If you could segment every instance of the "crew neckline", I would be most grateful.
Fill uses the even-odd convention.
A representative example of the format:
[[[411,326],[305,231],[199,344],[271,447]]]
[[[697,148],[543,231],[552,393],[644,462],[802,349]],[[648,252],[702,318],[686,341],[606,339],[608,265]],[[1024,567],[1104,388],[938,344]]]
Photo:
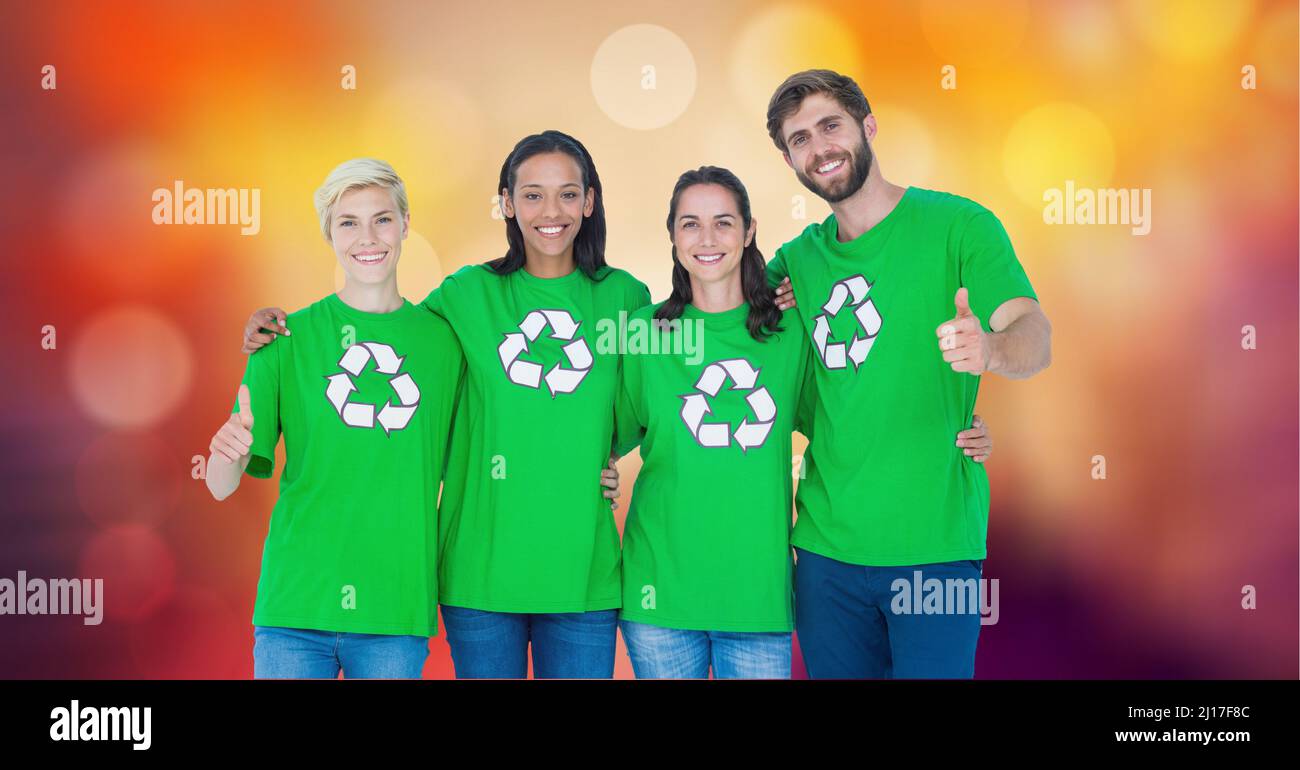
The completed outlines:
[[[401,306],[389,312],[377,312],[365,311],[348,305],[337,293],[332,293],[325,299],[332,307],[345,315],[371,322],[386,322],[398,320],[413,306],[411,302],[403,297]]]
[[[519,275],[521,280],[541,286],[552,286],[563,285],[578,280],[579,277],[584,275],[581,269],[575,264],[574,269],[569,273],[562,276],[547,278],[536,276],[527,271],[526,266],[522,266],[514,272]]]
[[[690,303],[685,304],[682,316],[693,319],[702,319],[714,326],[725,327],[743,323],[748,316],[750,306],[746,301],[736,307],[725,311],[711,312],[702,310]]]
[[[824,240],[831,249],[841,252],[855,251],[865,245],[885,236],[901,218],[898,213],[911,205],[917,187],[909,185],[905,190],[903,195],[891,211],[869,230],[850,241],[842,242],[838,241],[838,218],[832,213],[828,218],[823,229]]]

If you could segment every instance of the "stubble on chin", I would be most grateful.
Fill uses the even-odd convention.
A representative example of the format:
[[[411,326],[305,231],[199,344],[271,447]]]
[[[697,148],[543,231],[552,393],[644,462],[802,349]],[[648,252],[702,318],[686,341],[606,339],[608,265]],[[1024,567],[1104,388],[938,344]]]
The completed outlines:
[[[849,177],[833,189],[827,189],[818,184],[808,173],[797,169],[796,174],[801,183],[814,194],[829,204],[837,203],[853,195],[865,185],[874,159],[869,147],[864,144],[859,153],[849,155],[845,160],[850,164]]]

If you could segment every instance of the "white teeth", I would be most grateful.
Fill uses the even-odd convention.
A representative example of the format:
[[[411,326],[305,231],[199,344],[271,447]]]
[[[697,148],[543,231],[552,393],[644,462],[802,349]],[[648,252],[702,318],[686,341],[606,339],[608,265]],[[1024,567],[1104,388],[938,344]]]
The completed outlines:
[[[718,261],[722,258],[723,254],[712,254],[710,255],[696,255],[696,259],[701,262],[708,264],[714,263]]]
[[[818,173],[826,173],[839,167],[843,163],[843,159],[829,162],[818,167]]]
[[[537,228],[541,233],[549,235],[554,235],[559,233],[563,230],[563,226],[546,226]]]
[[[369,255],[353,255],[357,261],[367,264],[371,264],[379,262],[385,257],[387,252]]]

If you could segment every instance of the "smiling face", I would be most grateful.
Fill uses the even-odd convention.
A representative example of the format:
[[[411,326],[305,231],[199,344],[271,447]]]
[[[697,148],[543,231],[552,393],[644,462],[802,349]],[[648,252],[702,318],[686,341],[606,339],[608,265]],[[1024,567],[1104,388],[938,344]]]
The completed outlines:
[[[744,224],[734,192],[718,184],[698,184],[684,189],[678,197],[673,224],[673,246],[678,260],[690,276],[693,284],[734,281],[739,285],[741,278],[739,268],[743,251],[753,240],[756,224],[752,218],[748,228]]]
[[[330,231],[333,248],[348,281],[360,284],[380,284],[393,279],[400,256],[402,240],[407,236],[410,215],[401,215],[392,193],[384,187],[372,185],[347,191],[338,200],[331,215]]]
[[[873,156],[867,137],[868,130],[874,134],[875,124],[873,115],[867,115],[862,124],[854,120],[838,101],[822,93],[811,93],[804,98],[797,111],[783,121],[782,130],[787,149],[786,158],[801,182],[811,191],[829,203],[841,202],[861,189],[871,171]]]
[[[535,155],[520,163],[515,176],[514,191],[502,190],[503,212],[506,217],[515,219],[522,232],[527,255],[572,259],[574,241],[585,217],[591,215],[594,205],[594,189],[583,189],[581,168],[572,157],[562,152],[548,152]]]

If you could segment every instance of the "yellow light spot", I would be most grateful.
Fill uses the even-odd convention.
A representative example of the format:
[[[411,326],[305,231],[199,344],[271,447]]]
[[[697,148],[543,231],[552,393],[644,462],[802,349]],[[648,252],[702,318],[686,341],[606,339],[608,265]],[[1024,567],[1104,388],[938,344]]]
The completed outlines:
[[[1113,141],[1108,127],[1093,113],[1078,105],[1066,102],[1055,102],[1039,106],[1022,115],[1008,132],[1003,149],[1004,173],[1014,193],[1027,205],[1040,210],[1044,204],[1044,192],[1050,188],[1062,189],[1067,180],[1074,180],[1075,189],[1104,187],[1109,184],[1114,164]]]
[[[1217,0],[1211,3],[1204,0],[1141,0],[1126,3],[1124,7],[1136,31],[1156,50],[1173,57],[1185,59],[1204,59],[1225,52],[1244,30],[1253,12],[1253,3],[1249,0]]]

